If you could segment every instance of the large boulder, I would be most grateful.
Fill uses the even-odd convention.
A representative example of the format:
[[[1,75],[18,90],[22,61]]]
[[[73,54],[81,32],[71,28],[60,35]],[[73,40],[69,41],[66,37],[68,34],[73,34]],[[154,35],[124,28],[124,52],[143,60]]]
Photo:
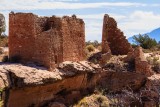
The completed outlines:
[[[3,93],[2,91],[3,96],[2,100],[5,100],[4,103],[7,107],[17,107],[20,105],[24,107],[32,106],[34,105],[39,107],[40,106],[47,105],[45,104],[51,101],[52,102],[59,102],[65,104],[67,107],[67,105],[73,103],[76,99],[76,101],[86,94],[93,91],[98,84],[104,85],[107,89],[116,92],[121,90],[126,87],[130,87],[134,90],[136,90],[143,86],[145,82],[146,78],[145,76],[139,73],[127,72],[118,72],[105,70],[100,67],[100,66],[86,61],[74,62],[70,61],[66,61],[66,62],[61,63],[57,68],[52,71],[48,71],[44,68],[42,67],[38,67],[33,65],[27,66],[20,64],[6,64],[1,64],[0,69],[0,85],[1,85],[0,89],[3,89]]]
[[[88,91],[93,90],[96,85],[97,82],[100,77],[101,69],[99,66],[92,63],[86,61],[74,62],[70,61],[66,61],[66,62],[61,63],[58,68],[57,68],[52,71],[48,71],[44,68],[33,65],[27,66],[20,64],[15,64],[11,63],[1,64],[0,69],[0,89],[3,89],[2,94],[0,91],[0,94],[4,95],[2,99],[4,102],[5,106],[10,107],[16,107],[21,106],[26,107],[34,105],[39,107],[44,105],[49,101],[50,101],[56,100],[58,103],[59,99],[66,99],[64,100],[59,100],[64,104],[68,103],[72,103],[75,99],[79,99],[84,92],[85,95],[86,91]],[[54,107],[55,104],[51,105]]]

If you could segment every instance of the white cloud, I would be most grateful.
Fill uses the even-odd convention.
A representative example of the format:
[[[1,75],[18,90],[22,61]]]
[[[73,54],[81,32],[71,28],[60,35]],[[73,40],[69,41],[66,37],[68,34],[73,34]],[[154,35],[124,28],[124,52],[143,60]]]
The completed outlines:
[[[150,11],[151,12],[143,11],[135,11],[132,13],[124,15],[112,13],[109,13],[109,15],[115,18],[118,24],[118,26],[124,33],[127,37],[137,34],[142,33],[142,34],[150,31],[156,28],[160,27],[160,14],[156,14]],[[91,14],[87,15],[81,14],[77,15],[77,17],[84,19],[85,23],[85,29],[86,27],[85,33],[86,31],[86,36],[87,40],[97,40],[101,41],[102,31],[103,19],[104,13],[99,13],[101,14]],[[5,15],[7,23],[8,25],[8,15],[9,11],[3,11],[1,12]],[[57,15],[60,16],[64,16],[61,14]]]
[[[102,37],[102,32],[103,22],[103,18],[105,13],[100,13],[102,14],[98,14],[82,15],[77,15],[77,17],[84,19],[85,23],[86,33],[86,39],[88,40],[92,40],[92,41],[96,40],[101,41]],[[119,15],[111,13],[110,14],[108,13],[110,16],[115,18],[115,19],[119,21],[125,19],[126,17],[122,15]]]
[[[141,34],[149,32],[154,29],[160,27],[160,14],[155,14],[152,12],[138,11],[136,11],[132,13],[125,19],[125,21],[120,23],[119,25],[120,27],[128,37],[134,35],[134,34],[143,33]]]
[[[83,15],[76,15],[79,17],[85,19],[97,19],[102,20],[105,13],[100,13],[102,14],[97,14]],[[123,15],[119,15],[111,13],[106,13],[118,20],[126,18],[127,17]]]
[[[53,0],[44,0],[46,1],[40,0],[5,0],[5,1],[3,0],[0,5],[0,10],[27,10],[44,9],[80,9],[93,8],[110,7],[126,7],[135,6],[133,7],[138,6],[146,6],[146,4],[139,3],[123,2],[119,2],[113,3],[109,2],[95,3],[83,3],[71,2],[73,3],[65,2],[56,2],[60,0],[55,0],[51,1]],[[62,1],[77,1],[75,0],[61,0]]]
[[[110,13],[109,15],[114,18],[117,22],[118,26],[124,33],[127,38],[133,35],[135,35],[141,33],[141,34],[149,32],[159,27],[160,27],[160,14],[156,14],[150,11],[151,12],[141,11],[133,11],[135,12],[126,15],[122,15]],[[88,38],[92,40],[97,40],[101,41],[102,30],[103,18],[104,14],[102,13],[103,14],[99,14],[83,15],[76,15],[79,17],[84,19],[86,24],[86,34],[88,40]]]

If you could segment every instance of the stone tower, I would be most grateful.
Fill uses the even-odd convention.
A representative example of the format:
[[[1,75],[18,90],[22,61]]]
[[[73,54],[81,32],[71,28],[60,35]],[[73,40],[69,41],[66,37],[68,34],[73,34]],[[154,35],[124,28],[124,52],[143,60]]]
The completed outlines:
[[[19,58],[20,62],[27,63],[29,62],[39,64],[51,69],[52,68],[56,67],[56,65],[64,61],[77,61],[84,60],[85,56],[85,25],[83,20],[78,18],[74,15],[71,17],[65,16],[61,18],[59,17],[54,16],[50,17],[38,17],[38,16],[31,13],[10,13],[9,16],[9,56],[11,60],[12,60],[17,57]]]

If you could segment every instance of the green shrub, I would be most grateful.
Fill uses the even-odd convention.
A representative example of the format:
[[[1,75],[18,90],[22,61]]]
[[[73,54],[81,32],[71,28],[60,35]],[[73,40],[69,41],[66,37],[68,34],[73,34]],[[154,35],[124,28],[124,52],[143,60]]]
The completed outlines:
[[[109,102],[106,96],[104,96],[101,94],[97,95],[94,96],[96,100],[100,105],[102,107],[108,107],[109,106]]]
[[[153,71],[154,71],[158,73],[160,72],[160,64],[159,57],[153,56],[155,57],[148,57],[146,58],[149,64],[151,64]]]
[[[0,107],[3,107],[3,101],[0,101]]]
[[[6,28],[5,19],[4,15],[0,13],[0,37],[4,31],[5,33]]]
[[[136,45],[140,45],[142,48],[146,49],[150,49],[155,46],[157,45],[157,44],[156,40],[151,38],[147,35],[144,35],[144,36],[140,34],[138,35],[140,36],[135,36],[133,37],[134,41],[136,44]]]
[[[87,59],[90,55],[90,53],[88,49],[86,47],[85,52]]]
[[[90,52],[93,52],[95,49],[96,48],[92,45],[88,45],[87,47],[86,45],[86,49]]]
[[[86,47],[88,45],[92,45],[96,48],[99,46],[101,46],[101,43],[100,43],[96,40],[92,42],[91,41],[87,41],[86,43]]]
[[[149,49],[143,49],[143,52],[146,53],[150,53],[153,52]]]
[[[0,88],[0,107],[3,107],[3,103],[2,96],[3,89]]]
[[[159,49],[160,51],[160,44],[159,44],[156,46],[158,51]]]
[[[7,47],[8,45],[8,36],[4,35],[1,35],[0,38],[0,47]]]
[[[158,62],[159,58],[160,57],[153,57],[153,63],[154,65]]]
[[[109,103],[110,103],[107,97],[102,95],[103,94],[92,94],[92,95],[85,97],[78,102],[79,103],[73,106],[74,107],[109,107]]]
[[[153,60],[152,57],[146,57],[146,60],[150,63],[148,64],[152,64]]]

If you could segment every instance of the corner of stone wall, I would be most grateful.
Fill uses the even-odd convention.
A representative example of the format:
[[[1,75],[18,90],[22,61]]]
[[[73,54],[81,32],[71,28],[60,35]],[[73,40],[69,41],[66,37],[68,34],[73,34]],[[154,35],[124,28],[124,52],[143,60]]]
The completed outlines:
[[[131,52],[129,52],[126,58],[126,62],[130,62],[130,61],[134,63],[135,63],[135,69],[137,73],[140,73],[146,75],[147,77],[153,75],[153,71],[152,71],[151,67],[144,56],[144,54],[142,48],[139,46],[136,48]]]

